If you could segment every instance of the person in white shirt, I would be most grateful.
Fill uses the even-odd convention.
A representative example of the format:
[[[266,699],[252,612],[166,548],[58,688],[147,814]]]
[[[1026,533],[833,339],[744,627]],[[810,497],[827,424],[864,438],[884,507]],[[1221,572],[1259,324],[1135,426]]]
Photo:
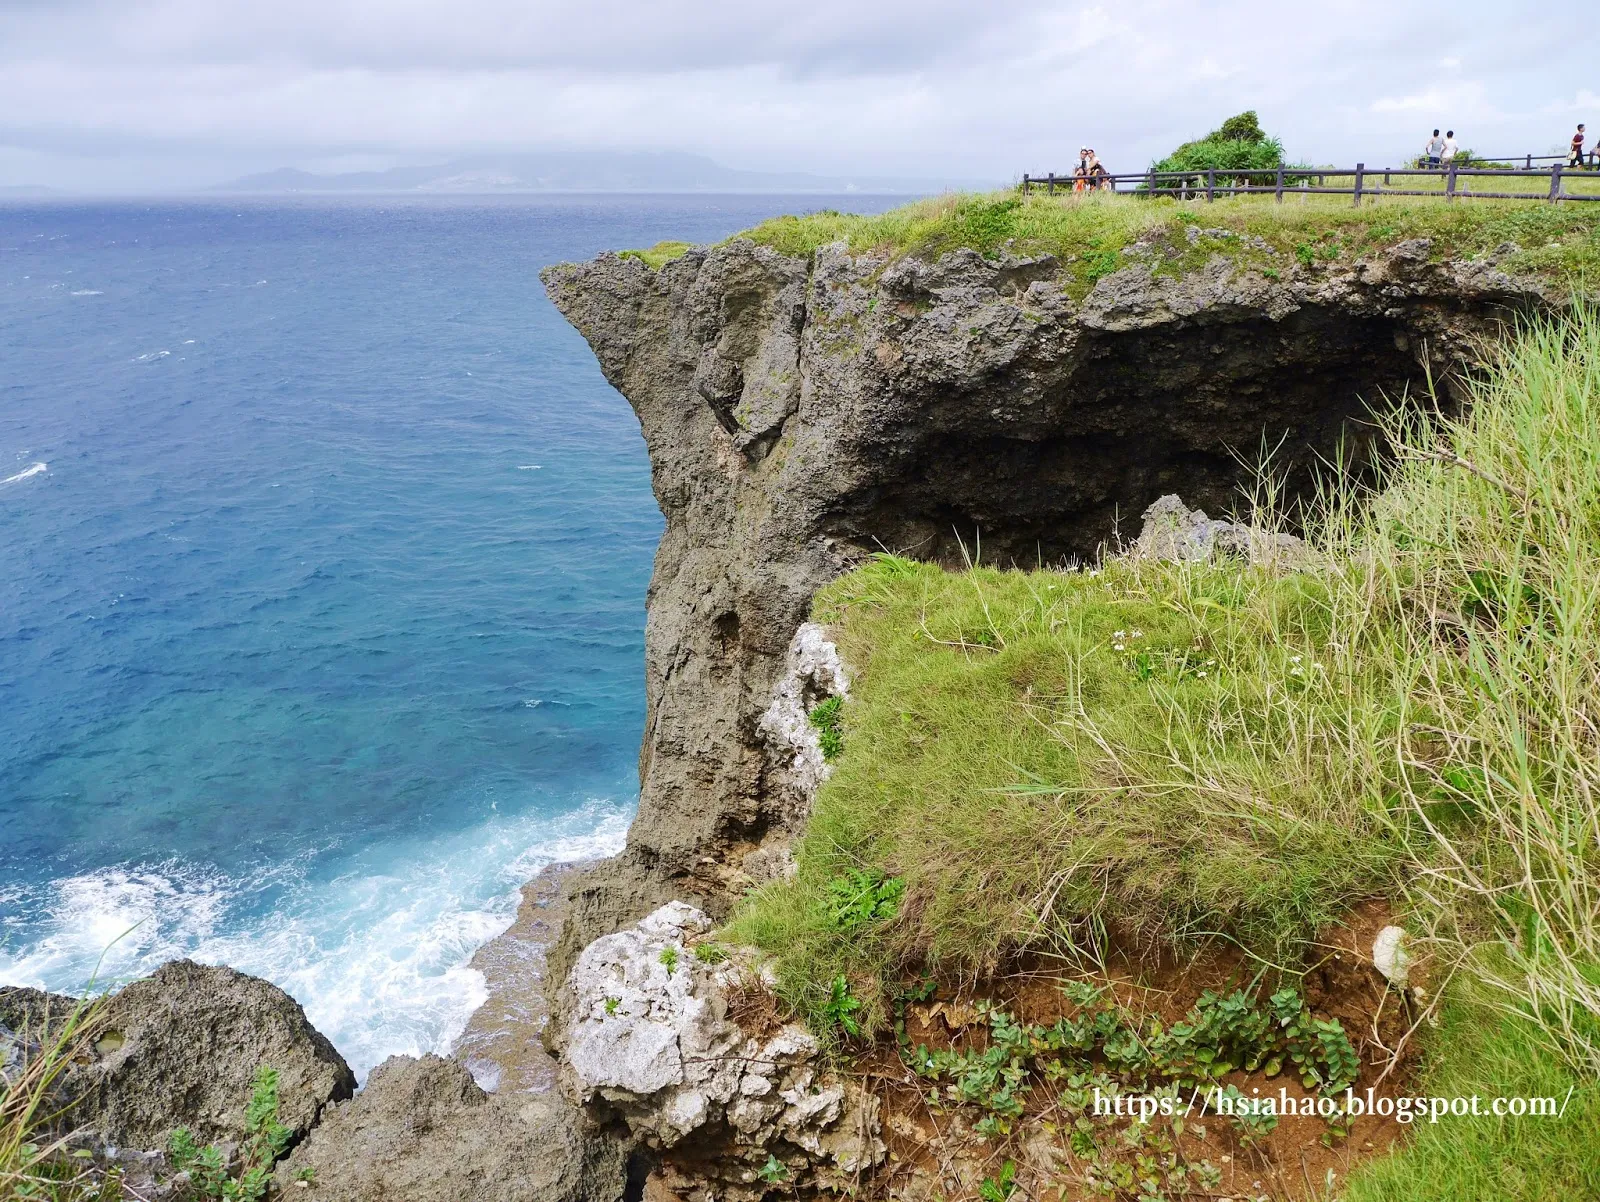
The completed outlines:
[[[1454,136],[1453,130],[1448,130],[1446,134],[1440,157],[1441,166],[1448,168],[1455,158],[1458,152],[1458,144]]]
[[[1439,129],[1434,129],[1431,138],[1425,143],[1425,151],[1426,165],[1431,168],[1437,168],[1440,164],[1440,158],[1444,145],[1444,141],[1441,137]]]

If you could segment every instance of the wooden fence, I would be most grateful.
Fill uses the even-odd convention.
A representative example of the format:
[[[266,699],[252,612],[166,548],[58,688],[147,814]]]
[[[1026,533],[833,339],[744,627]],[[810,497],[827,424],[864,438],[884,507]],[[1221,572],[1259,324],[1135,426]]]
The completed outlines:
[[[1149,197],[1169,196],[1210,201],[1220,196],[1271,193],[1280,203],[1286,195],[1352,195],[1354,204],[1381,196],[1435,196],[1450,201],[1462,199],[1518,199],[1559,201],[1600,201],[1600,192],[1576,193],[1566,190],[1565,181],[1580,175],[1580,170],[1568,170],[1560,160],[1548,168],[1471,168],[1465,167],[1368,169],[1361,163],[1353,169],[1285,167],[1262,169],[1217,169],[1204,171],[1107,174],[1086,181],[1072,175],[1022,176],[1023,194],[1038,186],[1052,194],[1057,191],[1098,190]],[[1535,184],[1536,191],[1479,191],[1472,184],[1478,179],[1516,179]],[[1417,177],[1443,182],[1443,188],[1406,188],[1404,182]],[[1328,179],[1352,181],[1349,186],[1327,186]],[[1402,186],[1393,185],[1398,176]]]

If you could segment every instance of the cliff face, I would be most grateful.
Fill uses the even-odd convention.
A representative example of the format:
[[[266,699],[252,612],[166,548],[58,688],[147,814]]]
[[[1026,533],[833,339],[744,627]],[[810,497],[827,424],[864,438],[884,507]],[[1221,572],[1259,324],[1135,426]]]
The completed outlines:
[[[688,253],[655,272],[636,259],[610,255],[545,271],[548,294],[592,346],[607,378],[636,409],[652,458],[654,492],[667,521],[650,590],[647,635],[648,720],[641,756],[641,804],[625,853],[582,876],[552,968],[560,980],[583,945],[673,898],[688,898],[717,915],[762,842],[784,839],[800,814],[758,724],[816,588],[876,549],[951,562],[966,554],[1031,564],[1090,554],[1167,491],[1216,512],[1236,501],[1241,458],[1273,445],[1293,487],[1304,485],[1314,456],[1332,457],[1339,441],[1365,455],[1365,406],[1451,378],[1472,360],[1473,343],[1541,295],[1484,262],[1432,262],[1426,241],[1406,242],[1369,261],[1306,268],[1291,260],[1247,268],[1221,254],[1185,276],[1163,274],[1173,248],[1133,246],[1123,268],[1074,301],[1067,272],[1053,258],[988,260],[966,250],[931,263],[824,247],[808,262],[738,241]]]

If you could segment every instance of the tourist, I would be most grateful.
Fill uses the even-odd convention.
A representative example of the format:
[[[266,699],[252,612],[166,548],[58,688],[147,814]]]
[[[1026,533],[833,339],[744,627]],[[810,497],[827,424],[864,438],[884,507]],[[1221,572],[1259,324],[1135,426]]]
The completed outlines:
[[[1570,151],[1566,165],[1570,169],[1581,168],[1584,164],[1585,124],[1579,123],[1571,140]]]
[[[1089,148],[1087,152],[1086,175],[1090,187],[1101,190],[1109,190],[1110,186],[1109,174],[1104,167],[1093,148]]]
[[[1447,130],[1440,154],[1439,165],[1446,169],[1450,168],[1458,153],[1458,144],[1455,138],[1453,130]]]
[[[1438,168],[1440,164],[1440,157],[1444,147],[1444,142],[1440,135],[1440,130],[1436,128],[1425,145],[1425,159],[1427,168]]]

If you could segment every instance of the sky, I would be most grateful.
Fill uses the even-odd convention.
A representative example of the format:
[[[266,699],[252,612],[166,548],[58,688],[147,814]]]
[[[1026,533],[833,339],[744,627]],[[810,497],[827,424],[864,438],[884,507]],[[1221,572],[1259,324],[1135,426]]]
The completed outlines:
[[[561,150],[674,150],[705,154],[730,167],[843,175],[1011,179],[1069,168],[1079,144],[1093,144],[1111,169],[1133,170],[1249,107],[1295,159],[1323,163],[1395,164],[1417,151],[1435,124],[1455,127],[1462,146],[1497,155],[1553,152],[1581,119],[1600,131],[1595,11],[1572,0],[1331,0],[956,2],[952,0],[300,0],[0,0],[0,183],[116,192],[185,189],[287,165],[313,171],[372,170],[482,152]]]

